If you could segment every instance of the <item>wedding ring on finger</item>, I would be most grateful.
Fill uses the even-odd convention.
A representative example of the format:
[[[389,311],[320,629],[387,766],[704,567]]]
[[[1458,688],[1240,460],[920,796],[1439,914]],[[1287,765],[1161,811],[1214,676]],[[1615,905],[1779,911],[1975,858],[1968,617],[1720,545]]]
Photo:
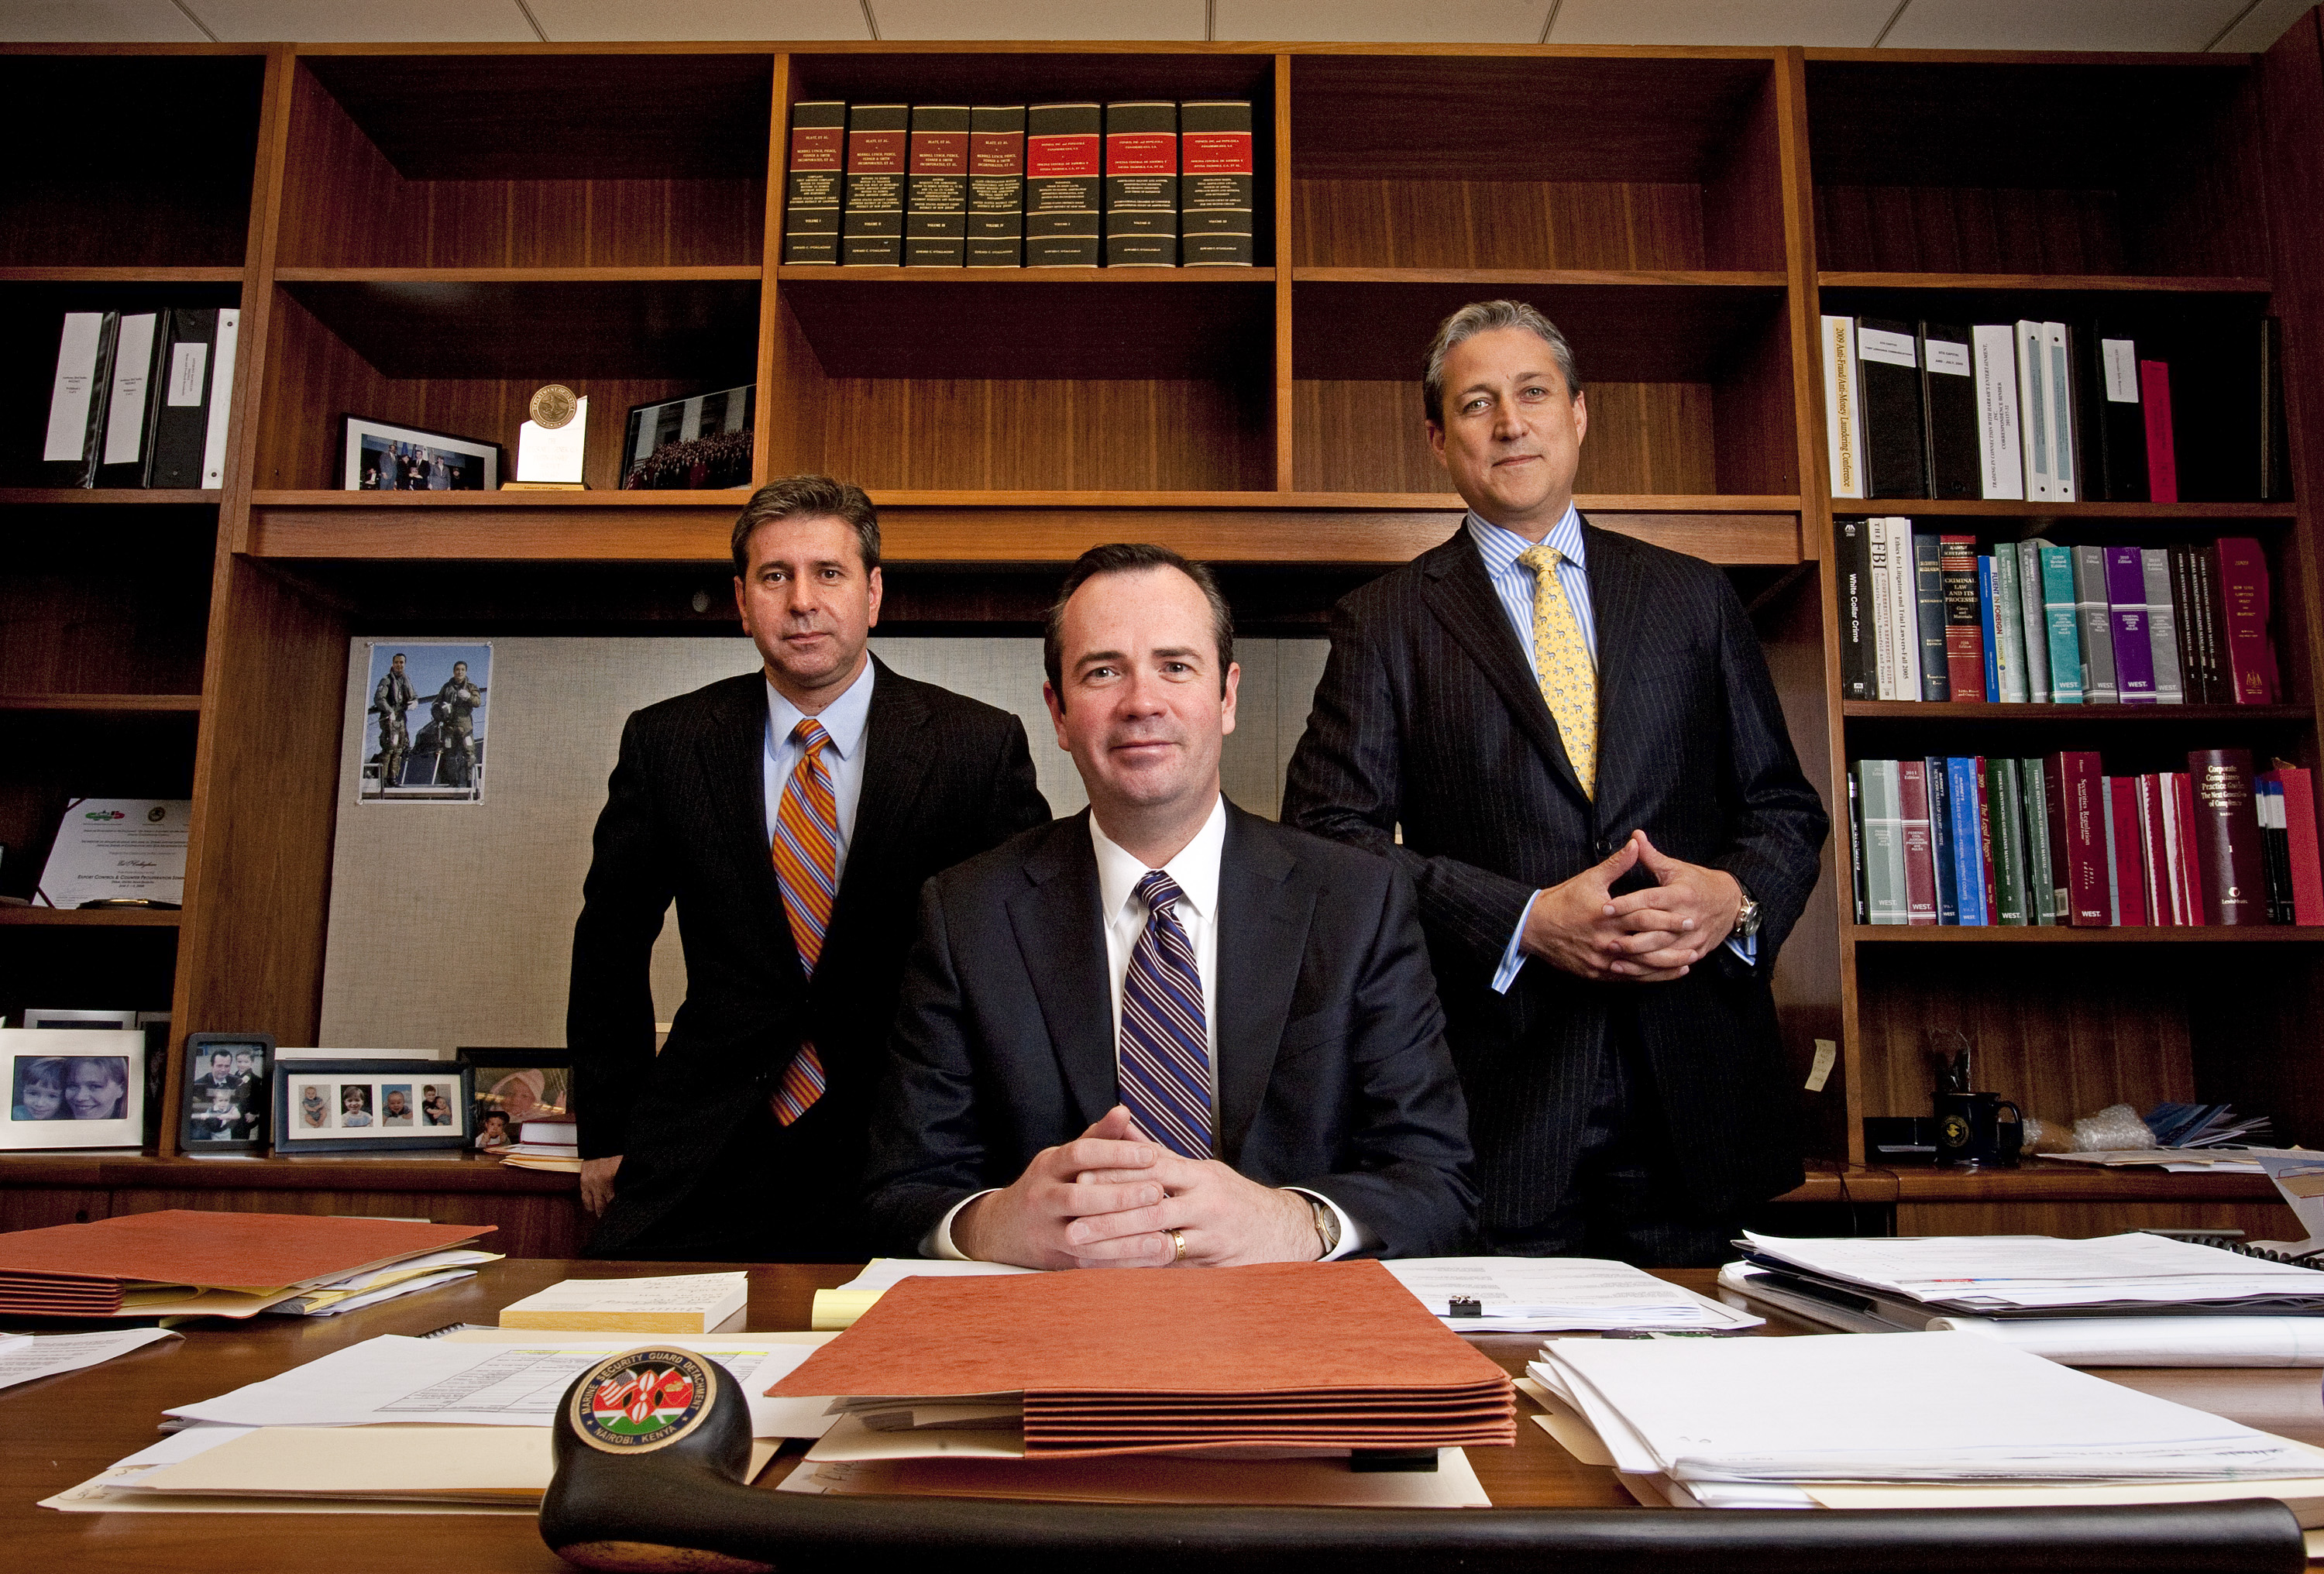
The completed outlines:
[[[1186,1242],[1183,1231],[1179,1229],[1173,1229],[1168,1232],[1174,1244],[1175,1253],[1171,1266],[1176,1266],[1183,1262],[1186,1255]]]

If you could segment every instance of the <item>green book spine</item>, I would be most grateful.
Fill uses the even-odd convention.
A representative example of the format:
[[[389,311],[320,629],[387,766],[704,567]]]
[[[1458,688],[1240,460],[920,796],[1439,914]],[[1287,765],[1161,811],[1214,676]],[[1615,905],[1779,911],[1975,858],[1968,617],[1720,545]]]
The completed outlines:
[[[2024,926],[2029,925],[2024,828],[2014,759],[1994,756],[1986,759],[1987,787],[1997,904],[1996,921],[2001,925]]]
[[[2038,759],[2021,759],[2015,762],[2019,779],[2019,798],[2025,837],[2025,854],[2032,922],[2047,926],[2060,923],[2055,866],[2050,844],[2046,783],[2043,761]]]

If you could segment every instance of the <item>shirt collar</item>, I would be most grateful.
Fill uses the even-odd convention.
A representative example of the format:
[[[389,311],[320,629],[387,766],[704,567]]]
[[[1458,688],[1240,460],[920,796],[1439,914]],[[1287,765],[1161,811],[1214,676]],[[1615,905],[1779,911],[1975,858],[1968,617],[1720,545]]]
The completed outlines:
[[[1471,511],[1463,520],[1489,572],[1526,572],[1517,563],[1518,555],[1536,544],[1512,531],[1486,520]],[[1577,508],[1570,502],[1567,509],[1545,537],[1545,543],[1557,549],[1567,561],[1586,570],[1584,538]]]
[[[857,678],[815,718],[823,725],[834,751],[843,759],[855,759],[867,729],[869,706],[874,685],[876,664],[868,658]],[[788,740],[805,714],[767,681],[769,720],[767,748],[770,757]]]
[[[1203,916],[1215,918],[1225,824],[1225,802],[1222,794],[1200,831],[1163,869],[1184,894],[1184,905]],[[1109,926],[1136,897],[1136,887],[1149,871],[1148,865],[1104,835],[1093,811],[1089,818],[1089,829],[1098,866],[1102,917]]]

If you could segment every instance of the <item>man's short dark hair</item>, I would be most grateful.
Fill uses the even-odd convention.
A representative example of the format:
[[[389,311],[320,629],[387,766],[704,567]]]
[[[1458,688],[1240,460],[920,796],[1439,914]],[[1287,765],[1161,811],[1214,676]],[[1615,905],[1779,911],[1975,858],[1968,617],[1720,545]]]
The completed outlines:
[[[1140,543],[1115,543],[1092,548],[1073,565],[1046,617],[1044,660],[1047,680],[1064,709],[1065,690],[1062,681],[1063,626],[1066,604],[1076,590],[1093,578],[1107,575],[1138,572],[1157,568],[1174,568],[1189,577],[1202,592],[1210,609],[1219,664],[1219,681],[1223,694],[1227,670],[1233,663],[1233,628],[1231,610],[1210,569],[1164,546]]]
[[[1431,424],[1441,428],[1443,423],[1443,362],[1452,348],[1467,339],[1485,332],[1514,327],[1528,332],[1542,339],[1550,350],[1567,385],[1568,397],[1577,397],[1583,391],[1573,353],[1565,336],[1545,315],[1527,302],[1503,299],[1471,303],[1444,318],[1426,351],[1424,364],[1423,389],[1425,417]]]
[[[746,578],[749,573],[749,541],[759,525],[788,518],[837,518],[855,531],[865,573],[879,566],[881,560],[881,532],[876,512],[866,493],[855,485],[816,474],[803,474],[777,479],[754,492],[739,515],[732,536],[732,553],[736,577]]]

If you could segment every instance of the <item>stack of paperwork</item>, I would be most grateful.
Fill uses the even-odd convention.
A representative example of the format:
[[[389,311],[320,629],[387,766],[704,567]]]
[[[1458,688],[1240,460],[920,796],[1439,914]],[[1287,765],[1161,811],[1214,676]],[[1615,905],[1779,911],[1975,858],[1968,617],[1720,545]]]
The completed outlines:
[[[466,1248],[456,1248],[404,1259],[386,1268],[367,1269],[323,1283],[265,1308],[268,1315],[333,1316],[475,1276],[477,1267],[501,1259],[501,1255]]]
[[[1759,1327],[1766,1321],[1621,1262],[1582,1258],[1452,1257],[1390,1261],[1382,1266],[1431,1312],[1454,1331],[1471,1333],[1522,1333],[1590,1330],[1727,1331]]]
[[[1653,1341],[1552,1340],[1529,1369],[1560,1424],[1582,1427],[1641,1503],[1687,1507],[1968,1506],[2277,1497],[2291,1503],[2306,1525],[2324,1523],[2324,1452],[1967,1334],[1920,1333],[1875,1339],[1848,1336]]]
[[[748,1273],[736,1271],[702,1275],[566,1280],[503,1308],[498,1320],[501,1328],[649,1334],[706,1334],[743,1312],[748,1293]]]

